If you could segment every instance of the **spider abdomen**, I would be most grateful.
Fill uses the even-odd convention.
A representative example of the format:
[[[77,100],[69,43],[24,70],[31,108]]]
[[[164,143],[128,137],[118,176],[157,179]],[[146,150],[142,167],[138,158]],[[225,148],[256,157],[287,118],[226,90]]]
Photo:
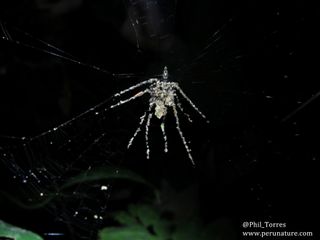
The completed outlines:
[[[155,105],[155,111],[154,113],[157,118],[160,119],[166,116],[167,112],[167,107],[172,107],[174,104],[174,100],[175,92],[173,84],[169,82],[163,82],[159,80],[152,86],[151,85],[150,93],[151,97],[150,99],[150,103],[151,105]]]

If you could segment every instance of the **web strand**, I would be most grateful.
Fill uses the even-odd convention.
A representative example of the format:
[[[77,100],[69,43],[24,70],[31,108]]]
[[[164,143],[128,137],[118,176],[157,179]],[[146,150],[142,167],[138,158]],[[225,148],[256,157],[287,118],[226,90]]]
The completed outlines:
[[[53,45],[33,36],[29,33],[23,31],[17,28],[14,28],[15,30],[20,32],[26,36],[42,44],[48,48],[50,48],[55,51],[52,51],[45,49],[40,48],[33,45],[22,42],[18,40],[13,39],[10,35],[4,23],[0,21],[0,23],[1,29],[4,35],[2,38],[4,40],[15,44],[19,46],[42,52],[47,54],[64,60],[73,63],[77,65],[83,66],[94,70],[100,72],[107,74],[115,78],[128,78],[142,76],[132,73],[113,73],[101,67],[87,63],[83,62],[79,60],[71,54]]]
[[[300,106],[290,113],[285,117],[281,120],[281,122],[285,122],[291,118],[306,107],[310,104],[320,96],[320,91],[319,91],[303,103]]]
[[[223,32],[229,25],[233,20],[233,18],[229,18],[227,22],[223,24],[219,29],[214,32],[213,32],[209,38],[208,42],[197,55],[195,58],[193,58],[191,62],[183,64],[174,71],[177,72],[184,72],[186,68],[190,67],[194,65],[200,60],[206,56],[209,52],[209,49],[213,47],[222,37],[222,34]]]

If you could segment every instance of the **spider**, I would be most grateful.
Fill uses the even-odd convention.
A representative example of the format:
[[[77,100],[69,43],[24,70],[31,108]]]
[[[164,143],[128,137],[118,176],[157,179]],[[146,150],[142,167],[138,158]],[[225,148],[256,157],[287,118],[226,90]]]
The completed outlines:
[[[179,134],[189,158],[194,166],[195,164],[191,153],[191,149],[186,140],[180,127],[180,122],[178,113],[178,109],[186,116],[189,122],[193,122],[188,114],[184,110],[180,102],[178,94],[180,94],[192,107],[199,115],[209,123],[206,117],[191,100],[183,91],[180,87],[177,82],[173,82],[169,80],[168,68],[165,65],[161,78],[151,78],[145,81],[141,82],[115,94],[114,97],[119,97],[135,89],[148,84],[148,87],[131,97],[124,100],[120,100],[109,108],[114,108],[134,100],[149,93],[149,107],[140,118],[140,123],[130,140],[127,146],[128,150],[130,148],[134,140],[143,127],[145,128],[146,157],[148,160],[150,156],[149,137],[149,128],[153,115],[161,120],[160,128],[161,128],[164,144],[164,152],[168,152],[168,148],[167,137],[165,129],[165,121],[169,108],[173,111],[176,123],[176,128]]]

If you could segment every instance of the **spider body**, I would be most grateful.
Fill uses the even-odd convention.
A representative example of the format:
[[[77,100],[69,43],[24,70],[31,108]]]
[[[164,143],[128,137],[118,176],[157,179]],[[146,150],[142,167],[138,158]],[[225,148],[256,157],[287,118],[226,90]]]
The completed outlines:
[[[167,113],[171,108],[176,121],[176,128],[187,152],[189,158],[194,165],[193,158],[191,154],[191,150],[186,140],[180,127],[180,122],[178,113],[178,109],[185,115],[190,122],[192,121],[189,115],[185,112],[179,99],[180,94],[202,118],[206,119],[206,117],[182,90],[176,82],[169,81],[169,76],[167,67],[164,68],[161,78],[152,78],[137,84],[115,94],[114,97],[119,97],[133,90],[141,87],[145,85],[150,85],[129,98],[119,101],[109,108],[114,108],[143,96],[149,93],[149,107],[140,118],[140,122],[138,127],[129,142],[127,147],[129,148],[132,144],[135,138],[144,126],[145,130],[146,154],[148,160],[150,156],[149,139],[149,128],[153,115],[162,121],[160,127],[162,132],[164,143],[164,152],[168,152],[168,148],[167,137],[165,129],[165,121]]]
[[[154,110],[154,115],[159,119],[161,119],[165,117],[167,113],[168,109],[168,108],[173,107],[175,99],[174,99],[176,94],[175,89],[175,83],[167,82],[159,80],[158,80],[150,86],[150,96],[152,96],[149,101],[150,104],[154,104],[155,105]]]

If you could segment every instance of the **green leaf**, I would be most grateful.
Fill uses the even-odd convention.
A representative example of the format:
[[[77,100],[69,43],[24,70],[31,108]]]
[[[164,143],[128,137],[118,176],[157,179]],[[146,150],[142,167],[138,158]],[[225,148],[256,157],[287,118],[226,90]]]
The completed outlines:
[[[40,236],[30,231],[25,230],[14,226],[6,223],[0,220],[0,237],[13,238],[11,239],[18,240],[44,240]]]
[[[113,218],[118,222],[124,226],[121,228],[105,228],[100,234],[104,233],[104,236],[107,236],[106,239],[126,239],[127,234],[133,234],[130,239],[135,240],[133,236],[137,237],[137,240],[152,239],[164,240],[170,238],[170,228],[171,224],[167,220],[160,217],[160,212],[153,207],[148,205],[143,204],[139,204],[135,205],[131,204],[133,205],[129,205],[127,212],[123,211],[117,212],[113,214]]]
[[[143,184],[153,189],[155,189],[155,187],[139,175],[127,169],[122,169],[110,167],[105,167],[101,168],[91,169],[91,170],[76,176],[70,179],[62,186],[60,190],[67,188],[79,183],[94,181],[106,179],[118,179],[127,180],[138,183]]]
[[[136,216],[145,227],[147,227],[151,225],[153,225],[159,221],[159,215],[156,211],[155,209],[150,206],[146,205],[130,205],[129,208],[129,213],[134,216]]]
[[[120,211],[113,214],[113,217],[117,222],[126,226],[133,226],[139,224],[136,218],[127,212],[123,211]]]
[[[166,220],[161,218],[160,216],[160,212],[159,212],[153,207],[149,205],[130,205],[129,208],[129,212],[138,219],[145,228],[153,227],[152,228],[155,233],[155,235],[162,239],[163,239],[167,238],[170,234],[169,227],[170,229],[170,223]]]
[[[136,226],[135,227],[115,228],[116,227],[110,228],[106,228],[100,231],[99,234],[99,240],[160,240],[155,236],[154,236],[141,226],[142,227]]]

